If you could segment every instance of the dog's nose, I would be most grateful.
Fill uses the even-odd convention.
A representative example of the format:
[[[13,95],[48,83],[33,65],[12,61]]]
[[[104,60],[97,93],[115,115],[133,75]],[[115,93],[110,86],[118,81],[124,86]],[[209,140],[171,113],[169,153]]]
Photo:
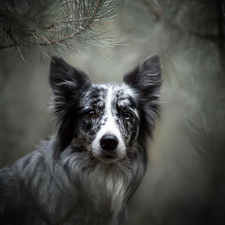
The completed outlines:
[[[117,148],[118,144],[118,140],[116,136],[109,134],[107,134],[103,136],[100,140],[100,144],[103,150],[109,150],[107,151],[115,150]]]

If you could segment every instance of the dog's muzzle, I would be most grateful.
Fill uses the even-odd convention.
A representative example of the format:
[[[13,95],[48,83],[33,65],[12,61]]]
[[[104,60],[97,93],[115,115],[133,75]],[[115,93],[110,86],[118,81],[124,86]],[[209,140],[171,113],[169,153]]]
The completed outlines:
[[[100,140],[100,145],[103,150],[108,151],[112,151],[116,149],[118,145],[119,142],[116,136],[115,135],[107,134],[103,136]]]
[[[98,136],[95,139],[92,144],[92,150],[93,156],[102,162],[107,163],[112,163],[122,159],[125,155],[126,154],[126,150],[125,145],[122,138],[114,134],[108,132],[104,132],[104,135],[103,133],[99,139]]]

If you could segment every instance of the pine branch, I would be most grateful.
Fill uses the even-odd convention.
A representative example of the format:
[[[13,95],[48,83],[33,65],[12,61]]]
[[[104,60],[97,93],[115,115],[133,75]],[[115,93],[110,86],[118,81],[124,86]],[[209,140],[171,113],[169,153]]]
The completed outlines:
[[[102,35],[91,28],[95,26],[111,23],[119,6],[119,0],[60,0],[56,1],[50,0],[41,2],[33,0],[31,1],[27,0],[19,1],[20,0],[11,1],[1,0],[0,13],[0,50],[8,49],[15,47],[23,49],[21,50],[31,47],[38,47],[41,52],[45,54],[51,54],[53,50],[72,51],[78,52],[80,46],[81,47],[90,44],[96,44],[102,38],[112,39],[109,35]]]

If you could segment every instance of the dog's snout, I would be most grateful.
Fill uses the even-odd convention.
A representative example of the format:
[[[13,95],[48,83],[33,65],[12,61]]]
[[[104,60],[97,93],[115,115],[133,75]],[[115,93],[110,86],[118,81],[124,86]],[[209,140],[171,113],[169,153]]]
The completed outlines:
[[[118,140],[116,136],[115,135],[107,134],[103,136],[100,140],[100,144],[103,150],[109,150],[107,151],[115,150],[117,148],[118,144]]]

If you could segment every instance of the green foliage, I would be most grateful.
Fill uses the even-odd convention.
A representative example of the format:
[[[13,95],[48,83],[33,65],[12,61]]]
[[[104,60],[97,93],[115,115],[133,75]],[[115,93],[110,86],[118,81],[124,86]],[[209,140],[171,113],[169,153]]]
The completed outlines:
[[[33,0],[0,0],[0,50],[16,47],[20,53],[25,50],[26,51],[31,47],[38,48],[44,57],[51,55],[58,55],[81,50],[85,50],[86,47],[91,47],[96,44],[100,43],[104,39],[111,39],[112,37],[106,33],[101,33],[92,28],[98,25],[108,24],[112,22],[119,5],[119,0],[43,0],[39,1]]]

